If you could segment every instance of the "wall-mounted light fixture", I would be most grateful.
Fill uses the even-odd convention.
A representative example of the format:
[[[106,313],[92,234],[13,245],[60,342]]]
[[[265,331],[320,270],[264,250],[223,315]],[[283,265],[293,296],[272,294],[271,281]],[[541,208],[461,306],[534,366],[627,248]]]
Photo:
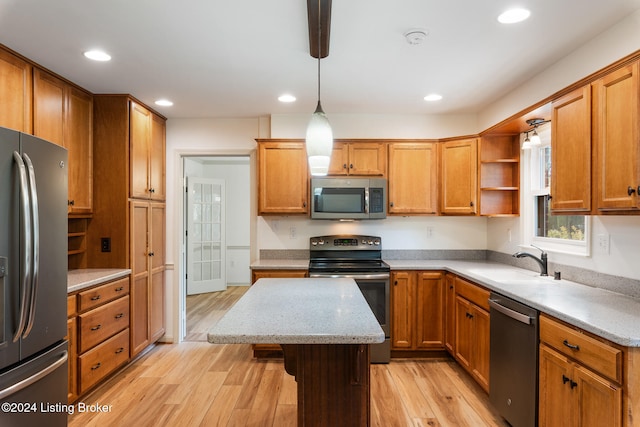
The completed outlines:
[[[531,128],[530,130],[524,131],[525,137],[522,147],[523,150],[527,150],[533,147],[541,145],[540,137],[537,132],[537,127],[543,124],[551,121],[549,120],[545,120],[541,118],[527,119],[526,122]],[[529,133],[532,133],[530,138]]]

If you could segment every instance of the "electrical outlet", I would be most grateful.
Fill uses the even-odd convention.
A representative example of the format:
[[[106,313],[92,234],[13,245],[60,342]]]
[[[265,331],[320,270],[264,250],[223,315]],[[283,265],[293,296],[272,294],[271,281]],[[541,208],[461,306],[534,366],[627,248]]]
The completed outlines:
[[[596,237],[596,242],[597,248],[599,253],[610,254],[610,235],[608,234],[598,234]]]
[[[289,238],[292,239],[296,239],[297,237],[297,230],[295,226],[291,226],[289,229]]]
[[[434,229],[432,226],[427,226],[426,229],[426,236],[427,238],[431,238],[433,237]]]
[[[107,237],[103,237],[102,239],[101,237],[101,251],[104,252],[111,252],[111,238]]]

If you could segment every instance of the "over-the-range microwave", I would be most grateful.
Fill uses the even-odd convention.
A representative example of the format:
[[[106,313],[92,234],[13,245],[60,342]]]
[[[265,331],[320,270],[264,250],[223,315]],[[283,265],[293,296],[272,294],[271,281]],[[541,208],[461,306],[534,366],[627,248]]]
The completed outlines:
[[[311,178],[311,219],[335,219],[340,220],[381,219],[386,218],[386,193],[387,181],[383,178]]]

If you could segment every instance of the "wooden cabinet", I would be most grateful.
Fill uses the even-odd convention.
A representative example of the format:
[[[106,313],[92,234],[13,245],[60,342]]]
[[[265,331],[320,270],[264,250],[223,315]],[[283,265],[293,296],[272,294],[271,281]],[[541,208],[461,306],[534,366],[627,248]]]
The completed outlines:
[[[92,210],[92,157],[93,143],[92,121],[93,99],[91,95],[44,71],[36,68],[34,72],[33,95],[34,99],[33,118],[33,125],[34,135],[64,147],[68,150],[68,214],[90,214]]]
[[[593,106],[595,151],[596,195],[598,213],[635,212],[640,211],[640,127],[640,62],[636,62],[616,70],[596,81],[593,86],[594,101]]]
[[[454,355],[456,360],[469,372],[485,391],[489,391],[490,319],[488,303],[489,291],[458,277],[455,280],[456,297],[455,302],[455,316],[456,328],[454,342]]]
[[[480,215],[487,216],[519,216],[520,162],[520,152],[519,135],[499,135],[497,136],[485,136],[480,139],[479,155],[480,161],[479,181]]]
[[[391,304],[391,344],[393,350],[444,350],[444,289],[443,274],[439,272],[398,271],[392,273],[391,281],[392,285]]]
[[[32,67],[29,63],[8,51],[0,47],[0,89],[0,127],[8,128],[27,133],[32,133],[32,95],[33,91],[32,74]]]
[[[551,170],[551,211],[561,213],[576,213],[587,214],[591,209],[591,179],[592,175],[591,124],[591,87],[587,85],[572,92],[552,102],[552,121],[551,157],[553,166]]]
[[[456,312],[455,275],[451,273],[446,273],[444,278],[445,282],[445,340],[444,342],[446,350],[453,356],[455,353],[455,336],[456,316]]]
[[[335,141],[333,147],[328,175],[347,175],[370,176],[385,176],[387,163],[386,148],[386,143],[379,141],[365,141],[351,142]]]
[[[87,289],[68,297],[68,313],[77,308],[77,316],[69,317],[68,325],[69,329],[69,402],[71,403],[91,389],[116,369],[129,361],[129,282],[129,276]]]
[[[266,141],[258,139],[258,211],[259,215],[270,214],[308,214],[309,186],[309,178],[305,147],[303,142],[281,141],[272,140]]]
[[[441,161],[441,213],[447,215],[475,215],[477,211],[477,140],[473,138],[461,140],[449,141],[442,144]]]
[[[67,334],[65,338],[68,342],[68,404],[73,402],[78,398],[77,355],[77,317],[76,319],[77,310],[76,295],[72,295],[67,297],[67,314],[68,318],[67,325]]]
[[[252,269],[252,284],[256,282],[258,279],[265,278],[300,278],[307,277],[307,270],[266,269],[262,270],[258,269]],[[278,344],[253,344],[252,347],[254,357],[262,358],[267,357],[282,357],[282,347]]]
[[[621,349],[587,335],[576,329],[565,325],[545,315],[540,315],[540,324],[539,414],[539,423],[540,427],[561,425],[572,426],[621,426],[623,418],[622,405],[622,361],[623,353]]]
[[[164,250],[165,244],[164,237],[165,205],[161,203],[144,201],[131,201],[131,263],[132,275],[131,302],[131,356],[133,357],[164,334]]]
[[[130,197],[135,198],[165,201],[165,120],[135,101],[130,101],[131,128],[130,133],[130,159],[131,183]]]
[[[99,95],[94,98],[94,149],[95,155],[94,168],[96,187],[94,204],[95,214],[88,232],[87,263],[89,268],[130,268],[132,272],[130,317],[131,325],[129,337],[132,357],[138,354],[148,345],[158,340],[165,333],[165,204],[159,199],[164,199],[164,183],[154,184],[154,176],[164,176],[165,132],[164,119],[128,95]],[[102,251],[100,241],[106,238],[110,243],[110,251]],[[152,160],[155,154],[162,156],[162,160]],[[132,193],[140,198],[131,198]]]
[[[405,143],[394,142],[389,144],[388,148],[389,172],[388,214],[408,215],[431,214],[437,214],[438,208],[438,152],[439,144],[423,142]]]

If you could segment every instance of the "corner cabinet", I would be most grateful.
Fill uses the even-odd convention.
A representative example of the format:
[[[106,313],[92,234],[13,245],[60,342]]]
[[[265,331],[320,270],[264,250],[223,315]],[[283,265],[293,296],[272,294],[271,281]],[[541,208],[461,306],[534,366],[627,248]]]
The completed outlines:
[[[627,212],[640,213],[640,141],[640,62],[635,62],[612,72],[593,83],[594,107],[594,122],[595,159],[597,213],[623,213]]]
[[[95,214],[87,233],[87,256],[89,268],[128,268],[132,270],[130,297],[131,302],[130,321],[130,344],[132,357],[160,338],[165,332],[165,206],[164,202],[165,150],[165,119],[130,96],[124,95],[97,95],[94,100],[94,155],[95,193],[94,204]]]
[[[477,161],[477,138],[448,141],[442,144],[441,163],[442,180],[441,187],[441,213],[445,215],[475,215],[477,211]]]
[[[551,172],[551,211],[558,213],[588,213],[591,209],[592,148],[591,143],[591,87],[587,85],[572,92],[552,102],[552,117],[551,124],[552,128],[551,157],[553,165]]]
[[[388,183],[389,190],[388,195],[388,215],[435,215],[438,211],[438,160],[439,144],[435,143],[415,142],[393,142],[388,145],[389,178]]]
[[[258,215],[281,214],[285,215],[294,214],[305,215],[309,213],[309,176],[304,142],[280,140],[268,140],[257,140],[258,144]]]

